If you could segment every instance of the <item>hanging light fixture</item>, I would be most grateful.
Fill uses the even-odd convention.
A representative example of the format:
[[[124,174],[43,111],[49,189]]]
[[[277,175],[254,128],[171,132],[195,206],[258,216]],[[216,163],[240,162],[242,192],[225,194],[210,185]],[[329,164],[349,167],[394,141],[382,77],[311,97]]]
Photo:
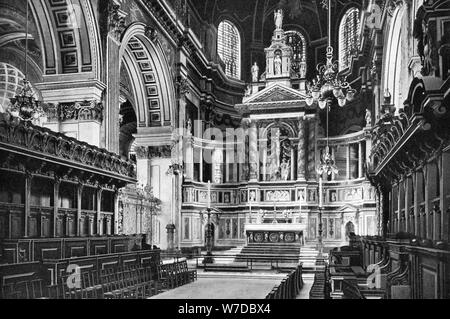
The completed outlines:
[[[357,90],[352,89],[350,85],[347,81],[347,76],[342,76],[339,72],[339,61],[333,61],[333,54],[334,50],[331,44],[331,0],[322,0],[322,6],[328,10],[328,43],[326,57],[326,63],[317,65],[318,76],[312,82],[307,84],[307,95],[306,102],[308,106],[312,106],[314,102],[318,102],[321,109],[325,108],[323,101],[329,98],[334,98],[338,100],[339,106],[344,107],[348,101],[353,101]]]
[[[318,166],[316,170],[321,179],[324,173],[325,173],[327,177],[331,178],[332,174],[337,175],[339,171],[335,163],[334,156],[331,154],[329,144],[329,107],[331,103],[331,99],[330,98],[323,100],[319,101],[319,107],[323,109],[326,108],[326,123],[327,141],[327,145],[323,154],[321,161]],[[324,102],[325,106],[322,108]]]
[[[35,99],[33,90],[30,83],[27,79],[28,73],[28,45],[29,23],[29,4],[28,0],[26,2],[26,34],[24,56],[25,54],[25,71],[22,88],[15,97],[10,99],[11,104],[8,111],[12,117],[17,118],[25,122],[25,123],[35,121],[45,114],[41,102]]]

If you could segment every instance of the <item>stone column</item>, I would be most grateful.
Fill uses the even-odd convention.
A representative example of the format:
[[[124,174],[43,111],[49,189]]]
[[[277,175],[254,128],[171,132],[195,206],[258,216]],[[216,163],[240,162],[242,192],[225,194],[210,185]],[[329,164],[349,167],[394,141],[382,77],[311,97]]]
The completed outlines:
[[[317,128],[317,122],[316,117],[312,119],[308,120],[308,145],[307,166],[308,178],[311,179],[315,180],[316,176],[316,158],[317,148],[316,144]]]
[[[84,186],[82,183],[78,183],[77,188],[77,211],[75,224],[76,230],[76,236],[79,237],[81,236],[81,230],[80,223],[82,207],[82,194]],[[66,227],[66,231],[67,233],[67,229]],[[66,235],[70,235],[68,234],[66,233]]]
[[[420,219],[419,206],[418,197],[419,193],[418,184],[418,176],[417,172],[413,172],[414,195],[414,201],[413,206],[414,204],[414,213],[415,231],[414,235],[420,237]]]
[[[441,220],[441,239],[448,242],[450,239],[449,237],[450,233],[449,229],[450,225],[450,210],[449,212],[450,204],[450,199],[448,196],[450,193],[450,184],[446,178],[450,169],[450,152],[449,151],[442,153],[442,172],[440,184],[440,191],[441,201],[440,206],[442,219]]]
[[[97,235],[103,235],[103,230],[102,213],[101,209],[102,195],[103,189],[99,187],[96,191],[96,231]]]
[[[148,147],[142,146],[138,146],[140,147],[136,147],[137,167],[137,176],[138,182],[143,184],[144,185],[150,184],[151,174],[151,165],[149,157],[149,152]]]
[[[258,132],[257,125],[256,121],[252,121],[250,126],[249,133],[249,155],[250,177],[250,182],[254,182],[258,181],[259,170],[258,169],[259,160],[258,143]]]
[[[59,192],[61,181],[60,177],[55,177],[54,181],[53,206],[54,210],[53,211],[53,237],[57,237],[57,222],[58,218],[59,202]]]
[[[362,142],[359,142],[358,145],[359,146],[358,153],[358,176],[359,178],[363,178],[363,161],[362,154],[363,156],[362,147]]]
[[[24,201],[24,236],[26,239],[29,235],[29,227],[28,223],[30,216],[31,204],[30,206],[31,200],[31,189],[33,176],[30,172],[26,172],[25,175],[25,183],[24,188],[25,186]]]
[[[192,137],[188,136],[185,140],[185,160],[184,158],[185,164],[185,177],[186,181],[193,181],[194,177],[194,154]]]
[[[351,147],[349,143],[347,146],[347,153],[346,164],[347,176],[347,180],[349,180],[351,179],[351,175],[350,166],[351,168],[350,161],[350,156],[351,152],[350,149]]]
[[[298,126],[298,148],[297,169],[297,180],[300,181],[304,181],[306,178],[306,150],[305,123],[305,119],[299,119]]]
[[[215,184],[220,184],[225,180],[223,175],[224,175],[222,170],[223,158],[223,150],[219,148],[215,148],[213,151],[212,156],[212,178]]]
[[[106,218],[106,235],[109,235],[107,236],[111,235],[111,215],[107,215]]]
[[[119,231],[119,194],[117,190],[114,194],[114,213],[113,217],[114,229],[113,233],[114,235],[118,235]]]
[[[120,58],[119,54],[120,42],[110,35],[107,35],[107,54],[108,62],[106,83],[107,81],[107,104],[105,110],[106,115],[105,126],[106,149],[117,154],[119,150],[119,124],[118,120],[119,116],[120,104],[119,98],[120,64]]]
[[[174,238],[175,230],[176,228],[174,224],[170,224],[166,226],[167,234],[167,241],[168,245],[167,250],[169,251],[173,251],[175,246],[174,245]],[[153,234],[152,235],[153,237]]]

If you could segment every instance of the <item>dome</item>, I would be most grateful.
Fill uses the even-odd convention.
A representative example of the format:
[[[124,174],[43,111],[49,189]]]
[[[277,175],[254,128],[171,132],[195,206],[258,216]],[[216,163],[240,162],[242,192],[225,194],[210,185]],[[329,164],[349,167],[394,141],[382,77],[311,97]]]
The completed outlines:
[[[17,91],[23,88],[23,84],[24,74],[19,70],[15,67],[11,65],[6,63],[0,62],[0,112],[2,107],[8,106],[10,98],[15,96]]]

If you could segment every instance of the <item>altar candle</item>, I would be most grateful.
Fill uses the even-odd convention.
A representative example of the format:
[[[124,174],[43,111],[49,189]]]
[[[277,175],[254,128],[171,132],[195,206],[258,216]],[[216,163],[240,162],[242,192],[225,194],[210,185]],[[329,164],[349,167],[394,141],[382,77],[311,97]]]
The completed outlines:
[[[210,209],[211,207],[211,183],[212,182],[208,181],[208,186],[207,190],[208,188],[207,195],[207,208]]]

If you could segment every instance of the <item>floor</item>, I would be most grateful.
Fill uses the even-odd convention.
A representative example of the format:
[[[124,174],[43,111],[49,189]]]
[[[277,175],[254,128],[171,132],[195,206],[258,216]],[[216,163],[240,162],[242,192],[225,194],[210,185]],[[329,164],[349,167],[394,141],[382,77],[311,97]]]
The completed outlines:
[[[278,285],[285,276],[280,274],[245,273],[208,273],[203,276],[199,273],[199,277],[196,282],[186,285],[177,288],[152,297],[151,299],[242,299],[264,299],[268,293],[272,290],[274,286]],[[305,285],[297,299],[308,299],[313,280],[313,276],[306,274],[304,278]]]

